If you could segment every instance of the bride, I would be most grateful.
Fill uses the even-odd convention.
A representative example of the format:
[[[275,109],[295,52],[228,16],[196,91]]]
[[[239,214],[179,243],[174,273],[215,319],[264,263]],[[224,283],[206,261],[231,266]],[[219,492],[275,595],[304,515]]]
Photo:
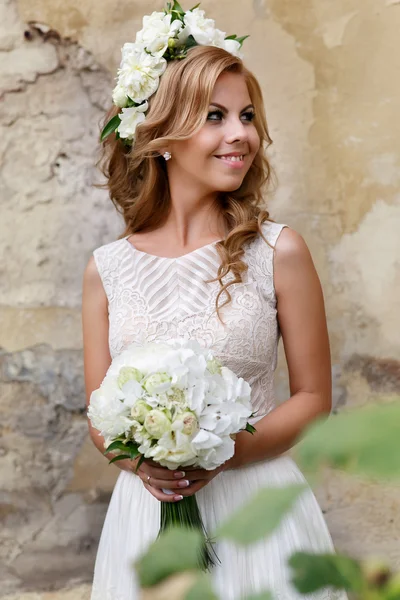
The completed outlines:
[[[263,205],[263,191],[270,180],[270,168],[264,152],[269,139],[260,86],[238,56],[242,40],[228,40],[198,8],[173,19],[168,11],[147,16],[134,44],[125,44],[114,99],[113,117],[105,131],[105,170],[111,199],[124,218],[126,227],[121,238],[96,249],[85,270],[83,289],[83,319],[85,378],[88,403],[92,391],[99,387],[112,360],[129,344],[180,337],[197,339],[202,345],[210,347],[221,362],[250,383],[257,432],[252,436],[244,432],[237,436],[234,456],[214,472],[191,468],[170,471],[146,460],[135,473],[135,461],[123,460],[115,464],[121,471],[114,490],[103,529],[95,566],[92,600],[131,600],[136,597],[133,562],[158,535],[160,502],[180,502],[184,496],[196,495],[206,529],[211,531],[263,487],[305,482],[302,474],[287,453],[307,425],[331,409],[331,365],[323,295],[310,253],[302,237],[287,225],[274,222]],[[227,542],[216,543],[216,551],[221,562],[212,572],[215,589],[222,600],[238,600],[258,591],[270,590],[275,600],[301,600],[291,583],[287,560],[294,551],[333,552],[332,541],[320,508],[309,487],[272,536],[245,550]],[[283,341],[290,377],[290,399],[276,407],[273,389],[273,379],[280,335]],[[307,597],[316,600],[345,600],[345,593],[330,590]],[[91,437],[100,452],[104,452],[103,439],[91,426]]]

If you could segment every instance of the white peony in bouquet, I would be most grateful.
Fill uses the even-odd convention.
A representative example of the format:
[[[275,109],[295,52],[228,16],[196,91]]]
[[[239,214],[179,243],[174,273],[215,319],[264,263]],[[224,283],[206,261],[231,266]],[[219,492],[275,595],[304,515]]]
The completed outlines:
[[[234,455],[234,435],[243,429],[253,433],[256,429],[247,422],[252,413],[250,402],[251,389],[249,384],[220,363],[209,349],[205,349],[195,340],[173,339],[166,342],[152,342],[143,346],[131,345],[113,360],[100,387],[91,394],[88,416],[92,424],[105,439],[105,454],[112,452],[117,455],[109,462],[141,456],[139,463],[148,458],[169,469],[192,466],[210,470],[216,469]],[[161,530],[178,521],[185,526],[194,526],[204,531],[195,496],[183,498],[179,503],[179,510],[175,503],[162,503],[161,518]],[[213,562],[208,540],[205,540],[203,564],[206,568]]]

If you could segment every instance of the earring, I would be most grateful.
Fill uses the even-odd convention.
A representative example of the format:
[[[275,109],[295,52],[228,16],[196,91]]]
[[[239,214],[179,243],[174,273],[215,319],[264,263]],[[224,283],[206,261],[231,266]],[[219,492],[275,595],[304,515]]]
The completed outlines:
[[[171,153],[167,151],[163,154],[164,159],[167,161],[171,158]]]

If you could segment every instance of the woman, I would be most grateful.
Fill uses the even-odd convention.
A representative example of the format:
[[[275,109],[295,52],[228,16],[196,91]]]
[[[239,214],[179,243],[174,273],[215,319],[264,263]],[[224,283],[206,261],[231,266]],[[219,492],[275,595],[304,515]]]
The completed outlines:
[[[139,126],[131,149],[115,136],[108,144],[107,175],[111,199],[123,214],[127,226],[122,238],[96,249],[84,274],[83,321],[87,398],[100,384],[112,359],[129,344],[180,337],[193,338],[212,349],[221,362],[250,383],[257,431],[254,437],[245,432],[237,435],[235,456],[213,472],[196,469],[170,471],[146,460],[135,474],[135,461],[116,462],[121,471],[110,504],[97,554],[92,600],[132,600],[135,588],[132,562],[158,536],[160,501],[175,502],[195,493],[208,532],[263,487],[305,482],[303,475],[286,452],[296,441],[306,426],[319,416],[329,414],[331,407],[331,379],[330,354],[322,291],[310,254],[302,237],[288,226],[273,222],[262,207],[262,190],[271,173],[263,149],[270,143],[259,84],[240,59],[222,49],[205,45],[191,48],[183,60],[169,62]],[[221,563],[212,571],[216,589],[222,600],[236,600],[248,594],[270,589],[275,600],[301,599],[289,582],[288,557],[297,550],[329,552],[334,549],[321,510],[311,490],[307,490],[273,536],[246,550],[224,542],[215,547]],[[289,370],[291,397],[279,407],[274,406],[273,377],[280,334],[283,340]],[[311,596],[315,600],[346,599],[345,593],[326,592]],[[103,439],[91,428],[93,443],[103,452]],[[173,490],[170,496],[163,489]]]

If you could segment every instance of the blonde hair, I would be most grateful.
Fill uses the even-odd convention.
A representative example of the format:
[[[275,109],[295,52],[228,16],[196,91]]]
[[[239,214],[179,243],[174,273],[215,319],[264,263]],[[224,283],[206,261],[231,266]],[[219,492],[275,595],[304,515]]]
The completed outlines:
[[[265,149],[272,143],[267,126],[261,89],[254,75],[246,69],[240,59],[219,48],[207,46],[197,46],[189,50],[186,59],[169,62],[158,89],[150,99],[145,121],[137,127],[135,144],[131,150],[112,134],[103,143],[103,154],[99,163],[107,180],[103,187],[108,188],[110,197],[116,208],[123,216],[126,226],[121,238],[140,231],[152,231],[163,225],[169,215],[170,199],[166,167],[160,152],[168,146],[168,142],[188,139],[204,125],[208,112],[212,92],[219,75],[226,71],[242,74],[245,78],[256,115],[254,123],[260,138],[260,148],[239,189],[219,194],[216,207],[223,214],[228,234],[225,240],[217,243],[216,247],[221,259],[217,277],[207,282],[219,281],[221,287],[216,299],[217,314],[220,319],[220,309],[232,300],[228,288],[233,284],[242,282],[242,273],[248,269],[242,258],[244,253],[244,244],[251,242],[259,233],[263,237],[260,224],[270,219],[268,211],[263,207],[263,194],[271,179],[271,167],[265,155]],[[106,122],[121,110],[114,107],[106,116]],[[218,300],[225,291],[226,299],[220,307]],[[234,276],[226,283],[222,282],[230,271]]]

